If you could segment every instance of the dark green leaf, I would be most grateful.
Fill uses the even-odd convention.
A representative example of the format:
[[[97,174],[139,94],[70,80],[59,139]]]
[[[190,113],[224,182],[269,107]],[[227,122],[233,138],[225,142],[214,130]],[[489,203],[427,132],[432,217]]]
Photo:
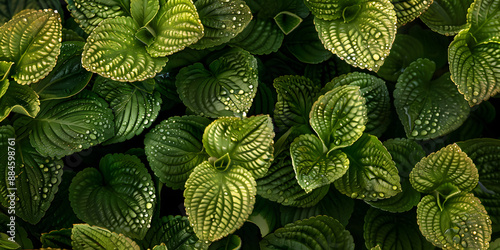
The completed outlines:
[[[16,243],[20,245],[22,249],[33,249],[33,245],[32,241],[28,238],[28,234],[24,228],[21,225],[17,224],[14,231],[16,236],[15,239]],[[7,215],[2,212],[1,214],[0,212],[0,230],[7,233],[10,229],[10,226],[6,225],[10,223],[10,216]],[[10,233],[8,236],[10,237]]]
[[[257,55],[269,54],[277,51],[281,47],[284,37],[284,35],[277,24],[271,19],[254,18],[246,27],[243,31],[230,41],[230,45],[238,47]]]
[[[291,12],[287,11],[283,11],[279,13],[274,17],[275,21],[284,34],[287,35],[299,26],[302,21],[301,17]]]
[[[410,210],[418,204],[421,198],[420,193],[415,190],[410,183],[409,179],[403,178],[401,186],[402,192],[399,193],[392,197],[385,199],[374,201],[367,201],[365,202],[376,208],[386,211],[394,213],[398,213],[405,212]]]
[[[132,240],[123,235],[112,232],[107,229],[100,227],[95,226],[91,226],[87,224],[75,224],[72,230],[72,245],[74,250],[83,250],[92,249],[96,250],[119,249],[140,250],[139,246]]]
[[[2,92],[5,91],[3,96],[0,99],[0,121],[4,120],[10,113],[11,111],[32,117],[35,117],[39,113],[40,109],[40,102],[38,96],[35,91],[28,86],[24,85],[17,84],[16,82],[11,82],[7,79],[0,82]]]
[[[94,30],[99,23],[106,19],[121,16],[125,16],[129,15],[130,7],[130,0],[112,0],[108,1],[96,0],[65,0],[68,4],[67,8],[71,13],[75,20],[86,33],[89,34]]]
[[[151,22],[158,12],[160,7],[159,2],[161,1],[157,0],[131,0],[130,5],[130,14],[140,27],[143,27],[147,25]]]
[[[10,238],[7,234],[3,233],[0,233],[0,246],[1,248],[6,250],[11,249],[20,249],[21,247],[18,243],[14,241],[14,242],[9,239]]]
[[[168,215],[170,216],[165,216],[160,219],[153,219],[151,226],[143,240],[141,241],[143,249],[151,248],[162,243],[165,243],[168,249],[189,250],[196,250],[195,244],[198,240],[186,217],[176,216]]]
[[[239,250],[242,246],[242,242],[241,238],[236,235],[230,235],[220,240],[215,242],[210,245],[209,250]]]
[[[479,43],[483,42],[487,42],[491,40],[498,42],[500,42],[500,37],[497,36],[500,31],[500,2],[497,0],[478,0],[474,1],[470,8],[468,9],[467,22],[470,26],[469,31],[474,38],[475,42]]]
[[[393,160],[394,160],[400,176],[408,179],[410,173],[414,167],[422,158],[426,156],[424,149],[419,144],[412,140],[404,138],[397,138],[395,139],[390,139],[384,142],[383,144],[387,149],[391,155]]]
[[[402,26],[412,21],[426,11],[429,6],[433,3],[433,0],[402,0],[404,1],[396,0],[391,0],[391,2],[394,6],[395,12],[396,10],[398,26]]]
[[[40,238],[41,243],[44,248],[52,248],[71,249],[72,247],[72,238],[71,240],[72,229],[61,229],[59,230],[55,230],[47,233],[43,233]]]
[[[292,32],[286,37],[285,44],[286,48],[300,61],[306,63],[320,63],[332,57],[332,53],[325,48],[318,37],[316,29],[314,25],[312,17],[308,17]]]
[[[467,27],[466,21],[467,11],[469,7],[474,0],[433,0],[432,4],[429,7],[419,18],[430,28],[434,31],[444,35],[450,36],[458,33],[462,29]]]
[[[272,232],[278,226],[279,222],[279,206],[278,204],[263,198],[261,196],[257,196],[255,205],[251,215],[249,216],[248,221],[258,226],[259,230],[259,235],[263,237]]]

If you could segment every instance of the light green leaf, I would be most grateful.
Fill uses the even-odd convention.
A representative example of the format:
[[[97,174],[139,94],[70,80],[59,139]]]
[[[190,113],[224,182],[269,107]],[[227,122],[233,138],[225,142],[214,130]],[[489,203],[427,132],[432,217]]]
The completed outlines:
[[[362,136],[367,120],[367,109],[365,103],[365,98],[361,96],[358,86],[341,86],[327,92],[327,93],[319,97],[313,106],[310,112],[310,124],[321,140],[328,151],[349,146],[351,145]]]
[[[209,155],[218,159],[228,154],[232,165],[237,165],[249,171],[256,178],[262,177],[266,174],[273,159],[273,137],[274,139],[273,125],[271,119],[268,115],[263,115],[259,116],[255,116],[244,119],[232,117],[220,118],[210,124],[205,130],[202,141],[206,151]]]
[[[256,188],[256,184],[251,172],[242,167],[235,165],[224,171],[218,170],[207,161],[197,166],[193,171],[186,183],[184,192],[186,212],[196,234],[200,240],[211,241],[216,241],[232,233],[241,227],[251,213],[255,202]]]
[[[474,0],[433,0],[432,4],[429,7],[419,18],[431,29],[435,32],[448,36],[451,36],[456,34],[461,30],[467,27],[466,18],[468,9],[471,4]]]
[[[477,43],[485,42],[493,40],[500,43],[500,38],[499,34],[500,30],[500,2],[497,0],[478,0],[473,2],[470,8],[468,9],[467,22],[470,26],[469,31],[474,38]]]
[[[211,123],[207,118],[194,116],[184,116],[182,117],[171,117],[167,120],[163,121],[147,134],[144,141],[145,147],[145,151],[150,167],[158,178],[166,185],[174,189],[183,189],[186,181],[194,168],[201,163],[210,157],[204,150],[202,142],[203,133],[205,128]]]
[[[242,239],[238,236],[233,234],[211,244],[209,248],[207,249],[212,250],[239,250],[242,246]]]
[[[166,3],[162,4],[157,15],[149,25],[155,33],[155,39],[153,43],[147,47],[147,50],[150,55],[154,57],[164,57],[184,49],[186,47],[197,42],[204,34],[204,29],[195,6],[191,0],[167,0]]]
[[[157,245],[153,247],[153,250],[168,250],[167,246],[163,243],[159,244],[161,245]]]
[[[2,82],[6,79],[8,79],[9,75],[10,72],[14,63],[15,62],[12,62],[0,61],[0,82]],[[2,97],[5,92],[7,88],[2,85],[2,87],[0,89],[0,97]]]
[[[398,79],[394,93],[395,105],[399,118],[403,124],[408,138],[417,139],[432,139],[446,134],[458,128],[467,118],[470,109],[460,93],[458,93],[456,86],[451,82],[449,73],[444,74],[436,80],[431,80],[435,70],[435,66],[434,62],[427,59],[419,59],[412,63]]]
[[[198,240],[186,217],[169,215],[157,219],[153,219],[152,222],[151,227],[142,241],[140,241],[141,246],[145,249],[151,248],[164,242],[168,249],[189,250],[194,250],[196,249],[195,245]]]
[[[3,88],[7,88],[7,89],[2,97],[0,97],[0,121],[4,120],[10,113],[11,111],[32,117],[34,117],[39,113],[40,109],[40,102],[37,95],[35,91],[28,86],[18,84],[14,82],[10,82],[6,79],[0,83]]]
[[[17,224],[14,231],[16,236],[15,239],[16,243],[20,245],[22,250],[23,249],[33,249],[33,245],[32,241],[28,238],[28,234],[25,229],[21,225]],[[1,212],[3,213],[0,213],[0,228],[2,232],[6,232],[10,230],[10,226],[6,225],[11,222],[10,221],[10,216],[5,213]]]
[[[446,197],[460,191],[465,192],[472,191],[478,182],[478,170],[470,158],[460,148],[457,144],[451,144],[442,149],[429,155],[416,164],[410,175],[410,180],[413,187],[418,191],[424,193],[429,193],[433,191],[437,191],[445,197]]]
[[[72,245],[74,250],[81,250],[92,249],[96,250],[119,249],[140,250],[139,246],[135,242],[129,238],[121,234],[116,233],[104,228],[95,226],[91,226],[87,224],[74,224],[72,231]]]
[[[246,27],[243,31],[230,41],[229,45],[239,47],[253,54],[260,55],[269,54],[278,51],[282,44],[284,37],[284,35],[277,24],[271,19],[258,18],[254,18]]]
[[[392,5],[389,0],[375,0],[358,3],[343,10],[343,18],[329,21],[321,19],[317,16],[314,21],[320,38],[326,49],[337,55],[351,65],[359,68],[372,70],[376,72],[383,63],[385,59],[388,55],[395,37],[396,31],[396,14]]]
[[[410,173],[414,167],[422,158],[426,156],[424,149],[417,143],[413,140],[408,139],[404,138],[398,138],[394,139],[390,139],[382,143],[387,149],[391,155],[393,160],[394,160],[400,176],[408,179]]]
[[[410,210],[418,204],[421,198],[421,194],[414,189],[410,183],[409,179],[405,178],[401,182],[401,186],[402,192],[399,193],[389,198],[380,200],[372,201],[365,201],[370,205],[381,210],[387,211],[393,213],[400,213],[405,212]]]
[[[279,207],[280,207],[277,203],[273,202],[261,197],[262,196],[257,196],[253,211],[252,212],[248,219],[248,221],[258,226],[260,234],[263,237],[272,232],[280,222],[279,217]]]
[[[487,249],[490,241],[492,232],[491,223],[486,211],[479,200],[473,194],[467,193],[460,193],[448,199],[441,205],[441,201],[433,195],[428,195],[423,197],[417,208],[417,222],[423,235],[425,236],[427,240],[436,246],[445,249],[460,249],[464,248]]]
[[[54,67],[58,56],[60,52],[62,31],[62,27],[60,17],[57,11],[47,10],[25,10],[17,15],[7,23],[0,27],[0,61],[8,61],[15,62],[12,76],[17,83],[24,85],[33,83],[45,77]]]
[[[328,152],[325,152],[321,140],[315,136],[306,134],[300,136],[294,140],[290,147],[290,152],[294,169],[299,185],[308,193],[317,188],[331,183],[345,174],[349,165],[349,161],[343,152],[336,150]]]
[[[120,154],[108,154],[102,158],[99,164],[99,171],[95,168],[87,168],[80,172],[74,177],[69,189],[69,198],[72,207],[78,217],[89,224],[101,226],[109,229],[117,233],[122,233],[127,236],[134,238],[142,239],[148,230],[147,226],[150,224],[156,197],[154,184],[147,170],[142,162],[135,156]]]
[[[307,6],[313,15],[319,18],[326,20],[333,20],[341,18],[343,16],[343,12],[348,8],[357,3],[357,1],[343,1],[321,0],[304,0],[305,5]]]
[[[1,248],[6,250],[13,249],[20,249],[21,247],[17,242],[13,242],[8,238],[10,238],[7,234],[3,233],[0,233],[0,246]]]
[[[151,94],[145,92],[139,89],[135,86],[129,83],[123,83],[100,77],[96,79],[92,90],[97,93],[109,103],[115,117],[114,122],[114,136],[104,143],[107,144],[122,142],[142,133],[144,129],[149,128],[158,115],[162,102],[161,97],[159,92],[155,91]],[[151,78],[147,80],[153,81]]]
[[[151,22],[158,12],[160,7],[160,1],[158,0],[131,0],[130,5],[130,14],[140,27],[143,27],[147,25]]]
[[[347,173],[338,180],[334,182],[336,188],[342,193],[353,198],[362,199],[366,201],[371,201],[388,198],[397,195],[401,190],[400,177],[390,154],[380,141],[374,136],[365,134],[350,147],[345,148],[341,150],[348,156],[350,164]]]
[[[245,117],[252,104],[252,100],[255,95],[258,83],[257,76],[257,60],[249,53],[240,49],[232,49],[210,63],[208,71],[202,63],[196,63],[190,66],[182,68],[176,78],[176,84],[178,93],[180,98],[187,107],[198,114],[214,118],[222,116],[241,116]]]
[[[295,29],[299,26],[302,21],[302,18],[294,13],[287,11],[282,11],[275,16],[274,19],[276,23],[285,35],[289,34]]]
[[[197,49],[203,49],[213,47],[226,43],[244,30],[252,18],[252,14],[249,7],[246,4],[244,0],[234,0],[230,1],[220,0],[198,0],[195,4],[197,10],[204,28],[204,35],[198,42],[190,46],[191,47]]]
[[[98,0],[65,0],[68,4],[67,8],[71,13],[75,20],[86,33],[89,34],[94,30],[99,23],[106,19],[121,16],[126,16],[130,15],[130,0],[110,0],[106,1]]]
[[[261,249],[354,249],[354,241],[349,231],[345,230],[343,225],[333,218],[326,216],[318,216],[288,224],[262,239],[260,243]]]
[[[41,156],[30,144],[28,140],[17,141],[14,129],[10,126],[2,126],[0,129],[0,152],[1,165],[5,167],[0,169],[1,182],[0,189],[0,200],[2,205],[7,208],[10,208],[9,201],[15,201],[15,215],[32,224],[38,223],[45,214],[51,203],[61,181],[63,161]]]
[[[10,0],[0,0],[0,25],[1,25],[14,17],[15,15],[23,10],[30,9],[49,9],[58,10],[61,14],[64,10],[59,0],[18,0],[14,1]]]
[[[57,62],[52,72],[43,79],[30,85],[33,89],[40,97],[41,101],[66,98],[70,97],[80,92],[89,82],[92,76],[92,73],[85,70],[81,64],[81,54],[83,50],[84,42],[63,42],[61,48],[61,53]]]
[[[394,6],[395,12],[396,10],[398,26],[402,26],[412,21],[426,11],[433,2],[433,0],[405,0],[401,1],[397,0],[391,0],[391,2]]]
[[[166,58],[153,58],[147,52],[144,44],[135,38],[134,34],[140,28],[134,20],[130,17],[116,17],[104,20],[90,35],[87,39],[82,56],[82,64],[87,70],[117,81],[139,81],[154,77],[156,73],[160,72],[167,60]]]

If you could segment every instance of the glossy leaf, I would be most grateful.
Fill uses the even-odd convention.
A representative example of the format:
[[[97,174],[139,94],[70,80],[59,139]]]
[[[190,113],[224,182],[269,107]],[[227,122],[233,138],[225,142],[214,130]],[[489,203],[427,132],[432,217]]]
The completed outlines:
[[[71,238],[72,230],[71,228],[68,229],[54,230],[47,233],[43,233],[40,237],[40,240],[44,248],[55,248],[68,249],[72,248],[72,242]]]
[[[429,139],[438,137],[446,134],[456,129],[466,120],[470,109],[467,104],[450,79],[450,75],[447,72],[435,80],[431,80],[433,76],[435,68],[435,63],[427,59],[419,59],[412,63],[398,79],[394,93],[395,105],[399,118],[403,124],[408,138],[417,139]]]
[[[287,11],[283,11],[279,13],[274,17],[275,21],[284,34],[287,35],[299,26],[302,21],[301,17],[291,12]]]
[[[113,0],[109,1],[93,0],[65,0],[68,4],[67,8],[71,13],[75,20],[86,33],[89,34],[94,30],[99,23],[106,19],[112,18],[120,16],[125,16],[129,15],[130,7],[130,0]]]
[[[18,84],[14,82],[10,82],[6,79],[0,83],[3,85],[2,88],[6,88],[4,94],[0,99],[0,121],[4,120],[10,113],[11,111],[32,117],[34,117],[39,113],[40,109],[40,103],[37,93],[28,86]]]
[[[260,116],[255,116],[244,119],[234,118],[236,117],[219,118],[208,126],[205,130],[202,141],[206,151],[209,155],[218,159],[228,154],[232,164],[240,166],[249,171],[256,178],[264,177],[273,159],[273,137],[274,139],[273,125],[270,117],[266,115]]]
[[[325,48],[318,37],[316,29],[314,25],[312,17],[308,17],[292,32],[288,34],[285,41],[285,45],[288,50],[300,61],[306,63],[320,63],[332,57],[332,53]]]
[[[401,182],[401,186],[402,192],[399,193],[392,197],[385,199],[373,201],[365,201],[371,206],[382,210],[394,213],[400,213],[405,212],[410,210],[418,204],[421,198],[420,193],[415,190],[412,186],[410,182],[407,178],[403,178]]]
[[[326,216],[318,216],[288,224],[262,239],[260,243],[261,249],[354,249],[354,244],[353,239],[349,231],[345,230],[343,225],[333,218]]]
[[[143,249],[153,248],[157,244],[165,243],[167,249],[192,250],[196,249],[195,245],[198,240],[186,217],[176,216],[168,215],[170,216],[164,216],[158,219],[153,219],[151,226],[143,240],[141,241]]]
[[[210,157],[204,150],[202,142],[202,138],[205,127],[209,125],[211,121],[206,118],[194,116],[184,116],[182,117],[171,117],[158,125],[145,136],[145,151],[149,164],[155,175],[159,177],[161,182],[165,183],[169,187],[176,189],[183,189],[186,181],[194,168],[201,163]]]
[[[139,250],[139,246],[132,240],[121,234],[116,233],[104,228],[95,226],[91,226],[87,224],[74,224],[72,231],[72,245],[74,250],[82,250],[89,249],[102,250],[118,248],[118,249],[122,249]]]
[[[361,96],[358,86],[342,86],[333,89],[318,98],[318,100],[314,103],[310,112],[310,124],[321,140],[328,151],[349,146],[361,137],[364,130],[367,118],[367,109],[365,103],[365,98]]]
[[[220,240],[215,242],[210,245],[209,250],[239,250],[242,246],[242,240],[239,236],[232,234]]]
[[[248,24],[252,18],[252,15],[250,9],[246,4],[244,0],[235,0],[231,1],[219,0],[198,0],[195,4],[197,10],[204,28],[204,35],[199,41],[191,46],[192,48],[199,49],[203,49],[220,45],[229,41],[242,31]]]
[[[424,193],[429,193],[433,191],[437,191],[446,197],[447,196],[459,191],[466,192],[471,191],[478,184],[478,170],[470,158],[455,144],[452,144],[424,158],[416,164],[410,175],[410,180],[414,188],[418,191]]]
[[[290,152],[294,169],[299,185],[308,193],[315,189],[325,185],[327,185],[338,179],[345,174],[349,165],[349,161],[343,152],[336,150],[328,152],[325,152],[321,140],[315,136],[306,134],[298,137],[294,141],[290,146]]]
[[[376,72],[383,63],[385,59],[388,55],[395,37],[396,31],[396,14],[392,5],[389,0],[375,0],[358,3],[345,9],[342,13],[344,17],[330,21],[321,19],[317,15],[314,22],[320,38],[326,49],[337,55],[351,65],[359,68],[372,70]]]
[[[130,14],[140,27],[146,26],[147,25],[151,22],[158,12],[160,7],[160,1],[158,0],[130,0]]]
[[[93,86],[93,91],[97,93],[109,103],[115,117],[114,122],[115,133],[113,137],[105,142],[108,144],[122,142],[142,133],[144,129],[149,128],[158,115],[162,101],[159,92],[155,91],[151,94],[143,91],[129,83],[123,83],[100,77],[95,82]]]
[[[14,17],[18,13],[26,9],[49,9],[58,10],[59,13],[62,13],[64,9],[63,9],[59,0],[20,0],[16,1],[6,0],[0,0],[0,25],[6,22]]]
[[[462,29],[467,27],[466,21],[467,11],[473,0],[464,0],[460,1],[452,0],[433,0],[433,2],[426,11],[419,18],[430,28],[434,31],[444,35],[450,36],[458,33]]]
[[[279,217],[279,208],[280,206],[276,203],[268,200],[260,196],[256,196],[256,201],[252,212],[248,219],[248,221],[258,226],[260,232],[260,236],[264,237],[265,236],[275,230],[280,222]]]
[[[333,20],[341,18],[343,14],[343,12],[346,8],[350,7],[349,5],[357,3],[354,1],[342,1],[320,0],[304,0],[305,5],[307,6],[313,15],[319,18],[326,20]]]
[[[207,161],[197,166],[186,182],[184,194],[186,211],[190,222],[196,234],[200,240],[209,241],[216,241],[232,233],[242,226],[245,221],[251,213],[255,202],[256,188],[256,184],[251,172],[237,165],[234,165],[226,170],[222,171],[217,169]]]
[[[87,39],[82,56],[82,64],[85,69],[116,81],[130,81],[130,82],[143,80],[154,77],[156,73],[160,72],[167,60],[166,58],[154,58],[147,52],[143,43],[136,39],[134,35],[136,30],[140,28],[136,22],[130,17],[115,17],[104,21],[94,30]]]
[[[342,193],[353,198],[362,199],[366,201],[371,201],[388,198],[397,195],[401,190],[400,177],[390,154],[380,141],[374,136],[365,134],[351,146],[342,150],[348,157],[350,164],[347,173],[338,180],[334,182],[336,188]]]
[[[395,12],[396,10],[398,26],[402,26],[412,21],[426,11],[433,2],[433,0],[407,0],[401,1],[391,0],[391,2],[394,6]]]
[[[409,35],[403,34],[397,34],[392,48],[390,53],[386,59],[384,64],[380,68],[380,70],[376,73],[385,80],[396,82],[398,78],[405,70],[411,63],[419,58],[424,57],[424,48],[421,42],[415,38]]]
[[[17,15],[7,23],[0,27],[0,60],[15,62],[12,77],[18,83],[24,85],[33,83],[45,77],[54,68],[58,56],[60,52],[62,31],[62,27],[60,17],[57,11],[47,10],[25,10]]]
[[[472,36],[477,43],[486,42],[490,40],[493,40],[500,43],[500,37],[497,35],[500,31],[500,2],[497,0],[477,0],[479,1],[474,1],[470,8],[468,9],[467,22],[470,26],[469,31]]]
[[[2,82],[7,79],[8,79],[9,75],[10,72],[14,63],[15,62],[12,62],[0,61],[0,82]],[[5,89],[3,84],[2,83],[0,90],[0,97],[2,97],[6,90],[6,87]]]
[[[382,143],[387,149],[391,155],[398,169],[399,174],[401,177],[408,178],[410,173],[414,167],[426,154],[422,146],[413,140],[408,139],[404,138],[398,138],[394,139],[390,139]]]
[[[488,249],[489,242],[491,239],[491,222],[486,211],[479,200],[470,193],[460,193],[448,199],[441,205],[434,195],[428,195],[423,197],[417,208],[417,222],[423,235],[425,236],[427,240],[436,246],[445,249],[471,248],[480,249]]]
[[[120,154],[108,154],[101,159],[99,165],[99,171],[95,168],[87,168],[80,172],[74,177],[69,189],[69,198],[72,207],[78,217],[89,224],[101,226],[109,229],[117,233],[121,233],[129,237],[141,239],[145,236],[152,217],[155,200],[155,187],[147,170],[142,162],[135,156]]]
[[[225,53],[217,59],[210,63],[208,69],[200,63],[196,63],[190,66],[182,68],[176,78],[176,84],[178,93],[180,98],[186,106],[198,114],[214,118],[222,116],[245,116],[252,104],[252,100],[255,95],[258,83],[257,76],[257,60],[249,53],[240,49],[234,49]]]
[[[268,54],[278,51],[281,46],[284,39],[284,35],[277,24],[271,19],[258,18],[254,18],[246,27],[243,31],[230,41],[230,45],[233,46],[239,47],[253,54],[259,55]]]

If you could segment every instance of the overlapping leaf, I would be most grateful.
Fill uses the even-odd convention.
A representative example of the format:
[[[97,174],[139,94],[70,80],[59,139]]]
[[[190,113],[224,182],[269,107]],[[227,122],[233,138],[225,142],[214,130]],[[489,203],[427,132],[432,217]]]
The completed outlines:
[[[302,18],[294,13],[287,11],[283,11],[275,15],[274,19],[276,23],[285,35],[289,34],[300,25],[301,22],[303,21]]]
[[[141,241],[143,249],[151,248],[164,242],[168,249],[192,250],[196,249],[195,245],[198,240],[191,227],[187,218],[187,217],[176,216],[168,215],[170,216],[165,216],[158,219],[153,219],[151,227],[142,241]]]
[[[66,229],[54,230],[47,233],[43,233],[40,237],[40,240],[44,248],[55,248],[68,249],[72,248],[72,242],[71,238],[72,230],[73,229],[70,228]]]
[[[156,0],[131,0],[130,3],[130,14],[140,27],[143,27],[147,25],[151,22],[158,12],[160,7],[160,1]]]
[[[419,58],[423,57],[424,52],[424,48],[421,42],[415,38],[409,35],[403,34],[397,34],[392,48],[390,53],[385,62],[377,73],[378,75],[386,80],[396,82],[398,78],[412,62]]]
[[[39,113],[40,109],[40,103],[39,98],[35,91],[28,86],[24,85],[17,84],[16,82],[10,82],[9,79],[5,79],[0,82],[2,92],[4,92],[3,96],[0,99],[0,121],[4,120],[10,113],[11,111],[29,116],[34,117]]]
[[[365,201],[371,206],[382,210],[394,213],[400,213],[405,212],[410,210],[418,204],[421,198],[421,194],[414,189],[411,184],[408,178],[402,178],[401,187],[402,191],[394,196],[390,197],[390,198],[373,201]]]
[[[320,63],[328,59],[332,56],[332,53],[325,48],[317,35],[317,32],[313,22],[313,17],[308,17],[292,32],[286,37],[285,44],[286,47],[299,61],[307,63]]]
[[[87,224],[74,224],[72,231],[72,243],[73,249],[78,250],[83,250],[90,249],[101,250],[114,249],[116,248],[121,249],[140,250],[139,246],[132,240],[124,235],[113,232],[105,228],[95,226],[91,226]]]
[[[245,50],[257,55],[269,54],[277,51],[281,46],[284,38],[284,34],[281,31],[278,25],[271,19],[266,19],[257,17],[250,21],[246,28],[234,38],[230,41],[230,45],[239,47],[245,49]]]
[[[6,22],[11,19],[19,12],[25,9],[49,9],[58,10],[61,14],[64,10],[59,0],[22,0],[18,1],[4,0],[0,0],[0,25]]]
[[[113,18],[119,16],[124,16],[129,15],[130,11],[130,0],[113,0],[109,1],[93,0],[65,0],[68,4],[68,9],[71,13],[75,20],[86,33],[89,34],[93,31],[98,24],[104,20],[109,18]]]
[[[402,26],[412,21],[426,11],[429,6],[433,3],[433,0],[407,0],[401,1],[391,0],[397,15],[398,26]]]
[[[452,0],[433,0],[432,4],[429,7],[419,18],[430,28],[434,31],[444,35],[450,36],[458,33],[462,29],[467,27],[466,21],[467,11],[469,7],[474,0],[464,0],[460,1]]]
[[[304,3],[308,7],[312,14],[319,18],[326,20],[333,20],[341,18],[345,9],[350,7],[349,5],[356,3],[355,1],[343,1],[321,0],[305,0]]]
[[[414,167],[422,158],[426,156],[424,149],[417,143],[413,140],[408,139],[404,138],[398,138],[394,139],[390,139],[384,142],[383,144],[387,149],[391,155],[394,161],[401,177],[408,178],[410,173]]]

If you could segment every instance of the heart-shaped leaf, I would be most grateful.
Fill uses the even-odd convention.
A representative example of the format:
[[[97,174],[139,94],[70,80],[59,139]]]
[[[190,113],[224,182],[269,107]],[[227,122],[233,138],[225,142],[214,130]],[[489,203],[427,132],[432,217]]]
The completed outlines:
[[[359,68],[372,70],[376,72],[383,63],[391,48],[396,35],[396,15],[393,6],[389,0],[374,0],[372,1],[365,1],[348,7],[344,9],[343,14],[344,18],[332,20],[324,20],[317,16],[314,21],[320,38],[326,49],[337,55],[351,65]]]
[[[467,26],[466,21],[467,11],[469,7],[474,0],[463,0],[459,1],[453,0],[433,0],[432,4],[429,7],[419,18],[430,28],[434,31],[444,35],[450,36],[458,33],[459,31]]]
[[[135,32],[140,28],[136,22],[130,17],[115,17],[106,19],[97,26],[87,39],[82,56],[82,64],[87,70],[117,81],[138,81],[153,77],[164,67],[167,60],[166,58],[153,58],[146,50],[145,45],[134,36]]]
[[[184,192],[186,212],[192,227],[200,240],[209,241],[216,241],[232,233],[241,227],[251,213],[255,202],[256,188],[256,183],[252,173],[242,167],[235,165],[223,171],[218,170],[207,161],[195,168],[186,183]]]
[[[255,116],[244,119],[234,118],[236,117],[219,118],[208,126],[206,128],[203,135],[203,144],[207,153],[211,156],[219,159],[227,154],[230,158],[231,164],[240,166],[249,171],[256,178],[264,177],[273,159],[273,137],[274,139],[273,125],[271,119],[268,115],[262,115],[260,116]]]
[[[74,250],[80,250],[91,249],[98,250],[117,249],[121,249],[140,250],[140,248],[134,241],[127,237],[121,234],[116,233],[104,228],[95,226],[91,226],[87,224],[74,224],[72,231],[72,245]]]
[[[351,145],[362,136],[367,119],[367,109],[365,103],[365,99],[361,95],[358,86],[340,86],[329,91],[325,94],[319,97],[312,107],[310,113],[310,124],[321,140],[328,151],[349,146]]]
[[[163,121],[147,134],[144,141],[145,147],[145,151],[149,164],[155,175],[159,177],[161,182],[165,183],[169,187],[176,189],[183,189],[186,181],[194,168],[201,163],[210,157],[204,150],[202,142],[203,133],[205,128],[211,123],[207,118],[195,116],[184,116],[182,117],[171,117],[167,120]]]
[[[398,115],[404,126],[407,137],[415,139],[429,139],[438,137],[446,134],[456,129],[466,120],[470,109],[463,97],[458,91],[456,87],[450,79],[450,75],[447,72],[435,80],[431,80],[435,69],[435,63],[427,59],[419,59],[412,63],[398,79],[394,93],[395,105]]]
[[[249,53],[240,49],[234,49],[225,53],[217,59],[210,63],[208,71],[201,63],[196,63],[192,65],[181,69],[176,78],[176,84],[178,93],[180,98],[186,106],[198,114],[210,117],[231,116],[235,115],[244,117],[252,104],[252,100],[255,95],[258,83],[257,76],[257,60]]]
[[[429,193],[433,191],[437,191],[446,197],[447,196],[459,191],[466,192],[473,190],[478,182],[478,170],[470,158],[461,150],[459,146],[455,144],[451,144],[440,150],[429,155],[416,164],[410,175],[410,180],[413,187],[418,191],[424,193]]]
[[[24,85],[17,84],[16,82],[10,82],[9,79],[4,79],[0,84],[3,92],[5,91],[2,97],[0,97],[0,121],[4,120],[10,113],[11,111],[32,117],[35,117],[39,113],[40,109],[40,103],[39,98],[35,91],[28,86]]]
[[[194,250],[196,249],[195,245],[198,240],[186,217],[169,215],[157,219],[153,219],[151,226],[143,240],[141,241],[143,249],[149,249],[164,242],[168,249],[178,249],[187,250],[191,249]]]
[[[334,182],[336,188],[342,193],[351,197],[370,201],[388,198],[394,196],[401,191],[400,177],[390,154],[380,141],[374,136],[365,134],[351,146],[341,150],[348,156],[350,164],[347,173],[338,180]]]
[[[445,249],[460,249],[464,248],[487,249],[490,241],[492,232],[491,223],[486,211],[479,200],[470,193],[460,193],[448,199],[441,205],[441,201],[433,195],[428,195],[423,197],[417,208],[417,222],[423,235],[425,236],[427,240],[436,246]]]
[[[68,4],[67,8],[71,13],[75,20],[86,33],[89,34],[95,29],[98,24],[104,20],[109,18],[113,18],[119,16],[125,16],[129,15],[130,7],[130,0],[113,0],[109,1],[93,0],[65,0]]]
[[[290,147],[290,152],[294,169],[299,185],[308,193],[317,188],[331,183],[345,174],[349,165],[349,161],[344,153],[338,150],[331,151],[327,153],[324,149],[320,139],[313,135],[306,134],[300,136],[294,140]]]
[[[422,146],[417,143],[413,140],[408,139],[404,138],[398,138],[394,139],[390,139],[382,143],[387,149],[395,162],[397,168],[401,177],[408,178],[410,173],[414,167],[426,154]]]
[[[229,45],[239,47],[253,54],[259,55],[268,54],[278,51],[282,44],[284,37],[284,35],[277,24],[271,19],[258,18],[254,18],[246,27],[243,31],[230,41]]]
[[[294,13],[287,11],[283,11],[279,13],[273,18],[279,27],[283,32],[286,35],[290,34],[291,32],[299,26],[302,21],[302,18]]]
[[[24,85],[36,82],[46,76],[54,68],[58,56],[60,52],[62,31],[62,27],[60,17],[57,11],[47,10],[26,10],[14,16],[8,23],[0,27],[0,61],[8,61],[15,62],[12,76],[17,83]]]
[[[143,163],[135,156],[120,154],[108,154],[102,158],[99,164],[99,171],[95,168],[87,168],[80,172],[74,177],[69,189],[71,205],[78,217],[89,224],[101,226],[109,229],[117,233],[122,233],[127,236],[134,238],[142,239],[145,235],[149,227],[152,217],[155,200],[155,187],[148,172]]]
[[[431,4],[432,4],[434,0],[405,0],[401,1],[397,0],[391,0],[391,2],[394,6],[395,12],[396,10],[398,26],[402,26],[412,21],[426,11]]]
[[[130,0],[130,14],[140,27],[143,27],[147,25],[151,22],[158,12],[160,7],[160,1],[158,0]]]
[[[399,193],[392,197],[385,199],[373,201],[365,201],[371,206],[382,210],[394,213],[398,213],[405,212],[410,210],[418,204],[421,198],[421,194],[414,189],[411,184],[408,178],[404,178],[401,182],[401,186],[402,192]]]

